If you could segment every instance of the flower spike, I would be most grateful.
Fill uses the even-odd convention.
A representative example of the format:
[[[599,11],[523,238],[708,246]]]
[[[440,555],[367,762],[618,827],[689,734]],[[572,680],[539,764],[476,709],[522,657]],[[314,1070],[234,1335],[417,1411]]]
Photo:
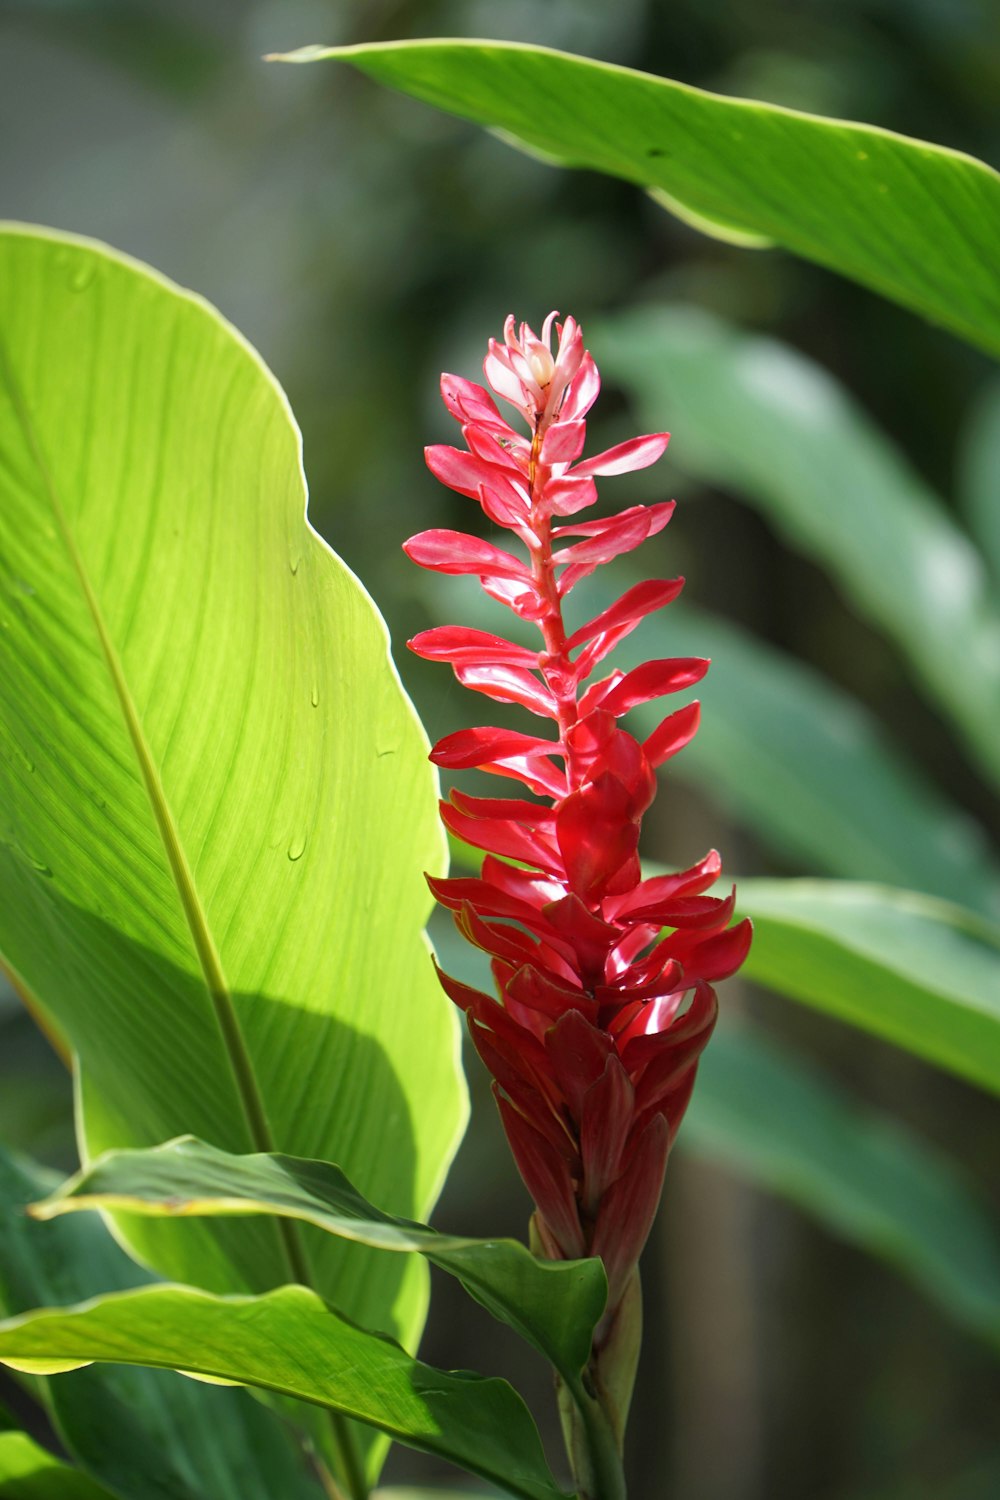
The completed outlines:
[[[657,1208],[668,1152],[690,1097],[699,1058],[716,1022],[715,981],[736,971],[752,939],[748,920],[731,925],[735,895],[707,896],[722,867],[714,851],[689,870],[642,881],[638,852],[641,819],[656,794],[655,768],[687,745],[699,726],[697,701],[671,712],[642,743],[619,723],[639,704],[690,688],[709,666],[700,658],[657,660],[586,685],[597,665],[642,619],[676,599],[684,579],[642,582],[570,635],[564,627],[563,602],[581,578],[659,532],[671,518],[673,502],[636,506],[604,519],[576,519],[596,498],[595,478],[647,467],[663,455],[669,434],[643,435],[582,461],[587,413],[600,389],[599,375],[576,320],[551,313],[539,335],[508,317],[502,341],[490,340],[483,368],[489,387],[526,422],[527,434],[510,426],[487,389],[455,375],[441,377],[444,404],[461,425],[467,448],[430,447],[427,464],[443,483],[481,505],[489,521],[514,533],[527,551],[526,561],[468,534],[442,530],[424,532],[404,544],[412,561],[441,573],[478,575],[485,591],[541,631],[537,653],[485,631],[447,625],[423,632],[408,644],[418,655],[450,663],[464,685],[554,722],[553,737],[495,728],[470,729],[446,736],[431,752],[434,763],[453,770],[474,767],[519,781],[540,799],[454,796],[441,809],[447,828],[486,853],[481,878],[432,879],[431,888],[467,938],[491,956],[497,999],[442,975],[443,988],[465,1012],[476,1048],[494,1078],[494,1091],[514,1158],[536,1206],[532,1243],[549,1258],[600,1254],[609,1276],[609,1303],[595,1342],[591,1373],[598,1389],[630,1385],[620,1366],[636,1355],[622,1329],[635,1323],[636,1266]]]

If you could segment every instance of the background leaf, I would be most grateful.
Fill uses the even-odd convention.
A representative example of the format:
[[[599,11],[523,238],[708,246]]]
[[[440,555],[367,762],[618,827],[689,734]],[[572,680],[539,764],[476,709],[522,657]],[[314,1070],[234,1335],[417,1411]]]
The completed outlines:
[[[0,1432],[0,1497],[4,1500],[114,1500],[110,1492],[86,1476],[68,1466],[42,1448],[23,1432]]]
[[[436,39],[329,48],[306,48],[281,59],[298,62],[338,60],[437,107],[489,127],[500,127],[508,138],[570,166],[587,167],[661,190],[731,240],[736,232],[765,237],[900,302],[995,354],[1000,353],[1000,286],[991,249],[1000,235],[1000,177],[982,162],[945,148],[868,126],[822,118],[750,100],[730,99],[673,81],[539,47],[483,41]]]
[[[91,1475],[130,1500],[302,1500],[321,1495],[318,1482],[310,1475],[301,1444],[288,1427],[245,1392],[198,1385],[171,1371],[104,1364],[50,1379],[37,1379],[34,1386],[63,1446]],[[56,1187],[59,1176],[0,1150],[0,1314],[17,1315],[42,1305],[61,1306],[105,1293],[147,1285],[152,1279],[117,1246],[98,1215],[80,1215],[43,1226],[27,1216],[25,1206]]]
[[[528,1500],[558,1500],[560,1493],[547,1469],[535,1426],[519,1397],[505,1381],[464,1373],[444,1373],[413,1359],[393,1340],[365,1332],[327,1307],[314,1293],[291,1285],[258,1297],[219,1297],[186,1287],[162,1286],[113,1295],[64,1311],[43,1311],[0,1323],[0,1360],[21,1365],[55,1360],[70,1365],[96,1360],[166,1366],[254,1385],[330,1408],[383,1429],[409,1446],[446,1458]]]
[[[968,525],[976,537],[991,568],[994,584],[1000,587],[1000,380],[994,379],[982,390],[967,420],[959,452],[959,493]]]
[[[818,1071],[752,1027],[721,1028],[702,1059],[694,1096],[679,1137],[680,1149],[713,1159],[758,1186],[789,1199],[837,1235],[893,1263],[956,1320],[1000,1350],[1000,1242],[983,1206],[957,1169],[930,1144],[909,1133],[897,1120],[859,1105]]]
[[[1000,935],[996,928],[960,908],[914,893],[850,882],[741,880],[738,886],[738,910],[754,919],[755,939],[742,974],[777,992],[804,1002],[892,1042],[993,1092],[1000,1092]]]
[[[590,1356],[593,1332],[607,1301],[607,1282],[599,1260],[554,1263],[536,1258],[524,1245],[512,1240],[477,1241],[438,1233],[418,1224],[386,1215],[362,1198],[335,1165],[284,1156],[234,1156],[192,1139],[182,1139],[147,1152],[120,1152],[103,1156],[31,1211],[41,1219],[80,1209],[109,1208],[151,1214],[247,1215],[273,1213],[310,1223],[334,1235],[388,1251],[421,1253],[433,1264],[460,1279],[469,1292],[501,1320],[518,1330],[575,1387]]]
[[[681,468],[749,500],[797,547],[826,568],[854,607],[893,639],[917,676],[964,735],[984,772],[1000,786],[1000,611],[979,555],[933,494],[839,386],[816,364],[779,342],[746,334],[696,309],[645,308],[619,318],[601,333],[602,369],[629,392],[630,404],[646,423],[674,425],[679,436],[670,453]]]
[[[622,663],[665,654],[709,656],[713,667],[697,689],[703,708],[698,735],[671,766],[671,778],[697,785],[750,828],[765,847],[808,868],[926,891],[1000,918],[1000,871],[980,828],[911,764],[861,702],[814,670],[718,616],[688,604],[676,604],[660,619],[645,623],[617,659]],[[634,722],[650,731],[661,717],[654,708],[637,711]]]
[[[254,353],[209,307],[140,266],[91,243],[11,226],[0,234],[0,567],[7,584],[0,602],[0,953],[23,996],[68,1039],[78,1059],[82,1151],[153,1144],[190,1129],[231,1150],[273,1147],[340,1161],[390,1211],[423,1216],[434,1199],[465,1119],[453,1015],[434,978],[421,929],[429,906],[421,869],[440,867],[442,844],[424,738],[388,658],[385,629],[363,589],[306,524],[298,435],[280,390]],[[427,1289],[423,1266],[268,1221],[238,1226],[137,1221],[122,1228],[137,1251],[170,1275],[228,1291],[309,1279],[360,1318],[413,1342],[422,1324]]]

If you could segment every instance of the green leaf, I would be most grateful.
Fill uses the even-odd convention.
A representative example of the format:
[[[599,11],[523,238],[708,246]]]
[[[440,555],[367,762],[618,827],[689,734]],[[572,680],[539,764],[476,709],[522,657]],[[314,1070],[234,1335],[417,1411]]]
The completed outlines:
[[[937,498],[836,382],[811,360],[774,340],[749,335],[691,308],[645,308],[614,321],[600,331],[601,371],[623,385],[647,425],[675,428],[671,456],[681,468],[705,480],[726,486],[761,510],[793,544],[828,570],[856,610],[893,639],[923,684],[959,727],[984,771],[1000,785],[1000,615],[980,556]]]
[[[453,1009],[437,988],[422,931],[429,903],[421,871],[444,864],[426,741],[389,659],[385,629],[364,589],[307,524],[299,436],[280,388],[252,350],[209,306],[140,265],[90,242],[9,225],[0,242],[0,954],[22,994],[68,1041],[77,1057],[83,1153],[147,1146],[190,1130],[231,1151],[278,1148],[342,1162],[360,1186],[394,1212],[424,1216],[436,1196],[466,1115]],[[241,1225],[135,1219],[119,1226],[136,1252],[167,1274],[220,1290],[258,1290],[291,1280],[309,1281],[363,1321],[415,1341],[426,1305],[426,1268],[273,1220]]]
[[[743,880],[738,886],[738,910],[754,919],[756,937],[741,973],[765,986],[882,1037],[985,1088],[1000,1093],[1000,930],[957,906],[915,893],[858,883],[803,880]]]
[[[465,1121],[455,1018],[435,982],[421,930],[429,904],[420,871],[442,865],[442,843],[424,737],[388,658],[385,630],[364,590],[307,525],[298,433],[279,388],[251,349],[209,307],[138,265],[90,243],[11,226],[0,233],[0,955],[24,998],[78,1057],[83,1150],[155,1144],[189,1128],[231,1150],[277,1147],[344,1161],[358,1182],[396,1213],[427,1213]],[[309,1281],[369,1322],[415,1342],[426,1310],[426,1269],[289,1226],[135,1222],[119,1226],[139,1255],[169,1274],[226,1291]]]
[[[564,164],[606,172],[666,194],[707,232],[764,238],[862,283],[994,353],[1000,353],[1000,284],[994,252],[1000,236],[1000,177],[988,165],[958,152],[861,124],[826,119],[755,101],[725,98],[676,82],[540,47],[475,40],[436,39],[331,48],[308,47],[278,60],[298,62],[337,60],[441,109],[502,132],[514,142]]]
[[[559,1500],[559,1491],[546,1466],[538,1434],[520,1398],[505,1381],[461,1372],[445,1374],[412,1358],[393,1339],[365,1332],[330,1308],[314,1292],[292,1285],[258,1297],[220,1297],[187,1287],[163,1285],[110,1296],[64,1311],[45,1310],[0,1323],[0,1360],[21,1369],[56,1363],[66,1370],[95,1360],[181,1368],[197,1375],[245,1383],[316,1404],[377,1427],[411,1447],[448,1459],[527,1500]]]
[[[717,1032],[700,1065],[697,1086],[679,1138],[680,1148],[720,1162],[755,1184],[790,1199],[835,1234],[892,1263],[958,1322],[1000,1350],[1000,1242],[981,1201],[956,1165],[889,1117],[860,1106],[816,1069],[749,1027]]]
[[[92,1480],[48,1453],[23,1432],[0,1432],[0,1500],[113,1500],[111,1493]]]
[[[39,1393],[64,1447],[91,1475],[130,1500],[294,1500],[318,1496],[318,1484],[309,1476],[302,1449],[291,1430],[244,1392],[197,1385],[174,1372],[122,1366],[97,1366],[77,1372],[72,1379],[38,1380]],[[81,1215],[41,1225],[24,1214],[24,1206],[56,1187],[58,1176],[0,1150],[0,1313],[10,1316],[44,1305],[64,1305],[104,1293],[146,1285],[152,1279],[118,1247],[98,1215]]]
[[[1000,586],[1000,380],[994,380],[986,386],[974,406],[962,435],[959,453],[959,494],[970,529],[977,538],[992,569],[994,583]]]
[[[315,1225],[333,1235],[389,1251],[418,1253],[460,1281],[492,1314],[518,1330],[576,1388],[590,1356],[593,1331],[605,1307],[608,1286],[600,1260],[554,1263],[536,1258],[526,1247],[512,1240],[476,1240],[445,1235],[421,1225],[387,1215],[367,1202],[333,1164],[274,1155],[234,1156],[187,1137],[146,1152],[115,1152],[98,1159],[31,1211],[38,1219],[82,1209],[120,1209],[147,1214],[224,1215],[278,1214]]]

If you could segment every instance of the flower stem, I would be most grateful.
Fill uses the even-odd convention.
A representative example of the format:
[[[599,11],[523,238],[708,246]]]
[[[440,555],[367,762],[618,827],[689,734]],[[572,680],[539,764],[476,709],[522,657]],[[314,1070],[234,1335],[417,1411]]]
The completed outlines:
[[[564,1437],[579,1500],[626,1500],[626,1489],[621,1453],[610,1418],[598,1399],[583,1388],[573,1392],[557,1376],[557,1392]]]

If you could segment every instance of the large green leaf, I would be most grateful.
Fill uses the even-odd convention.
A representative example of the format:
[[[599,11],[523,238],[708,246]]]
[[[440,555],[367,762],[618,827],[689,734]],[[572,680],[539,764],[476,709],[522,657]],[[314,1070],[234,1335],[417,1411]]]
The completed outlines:
[[[444,1373],[412,1358],[393,1339],[365,1332],[327,1306],[314,1292],[292,1285],[258,1297],[220,1297],[187,1287],[163,1286],[116,1294],[63,1311],[44,1310],[0,1323],[0,1360],[18,1368],[73,1369],[92,1360],[159,1366],[252,1385],[316,1404],[380,1428],[407,1445],[446,1458],[528,1500],[558,1500],[560,1493],[546,1466],[538,1434],[523,1402],[505,1381],[462,1372]]]
[[[858,883],[799,880],[743,880],[738,887],[738,910],[754,919],[755,938],[742,973],[765,986],[885,1038],[994,1092],[1000,1092],[1000,930],[957,906],[915,893]]]
[[[892,638],[943,709],[956,721],[985,772],[1000,784],[1000,616],[981,558],[940,502],[838,384],[810,359],[773,340],[746,334],[695,308],[657,308],[631,312],[600,330],[601,370],[623,385],[646,423],[675,428],[671,457],[685,471],[726,486],[758,507],[792,542],[830,571],[851,604]]]
[[[42,1448],[23,1432],[0,1432],[0,1500],[115,1500],[111,1493],[85,1475],[67,1465]]]
[[[38,1379],[35,1387],[66,1450],[93,1476],[130,1500],[309,1500],[321,1493],[309,1474],[301,1446],[290,1429],[244,1392],[199,1386],[171,1371],[107,1365],[79,1371],[70,1378]],[[0,1313],[9,1317],[40,1306],[65,1305],[104,1293],[145,1285],[152,1279],[118,1247],[98,1215],[81,1215],[51,1224],[38,1224],[24,1213],[24,1206],[56,1187],[58,1176],[0,1150]]]
[[[148,1214],[253,1215],[267,1212],[306,1222],[348,1240],[394,1252],[417,1252],[462,1282],[470,1293],[500,1319],[514,1327],[558,1369],[572,1389],[577,1387],[590,1355],[593,1332],[607,1301],[607,1282],[600,1260],[555,1263],[539,1259],[513,1240],[476,1240],[440,1234],[425,1226],[385,1214],[364,1199],[335,1165],[278,1155],[233,1156],[189,1137],[143,1152],[117,1152],[103,1156],[31,1211],[41,1219],[80,1209],[120,1209]]]
[[[360,1187],[395,1213],[426,1215],[465,1120],[455,1018],[435,982],[421,929],[429,905],[421,871],[444,861],[424,737],[388,658],[385,629],[363,588],[307,525],[299,437],[282,393],[257,356],[211,308],[143,267],[91,243],[9,225],[0,235],[0,956],[27,1001],[69,1041],[77,1057],[82,1152],[155,1144],[189,1129],[231,1151],[277,1148],[342,1162]],[[427,1274],[416,1258],[383,1257],[292,1224],[134,1221],[121,1226],[133,1247],[165,1273],[219,1290],[257,1290],[290,1280],[309,1281],[360,1319],[413,1342],[423,1321]]]
[[[656,190],[662,202],[697,227],[725,238],[762,236],[882,293],[994,353],[1000,353],[1000,285],[994,249],[1000,237],[1000,176],[982,162],[954,151],[873,127],[821,118],[754,101],[726,98],[666,79],[534,46],[474,40],[437,39],[330,48],[312,47],[287,55],[286,61],[340,60],[403,92],[469,120],[502,130],[512,143],[566,165],[596,169]]]
[[[860,1106],[817,1070],[749,1027],[720,1028],[700,1064],[697,1086],[679,1138],[679,1148],[719,1161],[746,1179],[792,1200],[839,1236],[892,1262],[951,1316],[1000,1350],[1000,1242],[983,1206],[957,1167],[890,1117]]]

